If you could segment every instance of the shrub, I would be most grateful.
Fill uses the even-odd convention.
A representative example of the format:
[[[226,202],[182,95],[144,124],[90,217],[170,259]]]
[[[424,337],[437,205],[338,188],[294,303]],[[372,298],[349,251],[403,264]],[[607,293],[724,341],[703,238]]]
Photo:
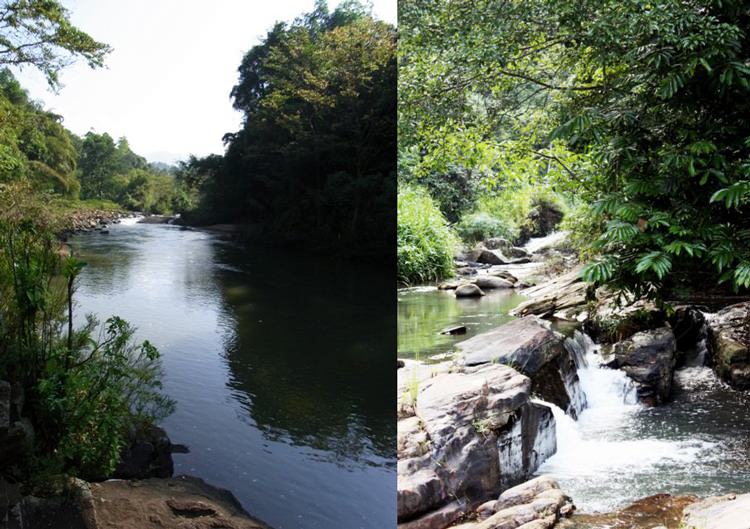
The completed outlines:
[[[483,212],[479,212],[465,216],[457,226],[458,233],[463,240],[470,243],[481,241],[493,237],[501,237],[509,239],[514,239],[517,235],[517,230],[505,220],[500,219]]]
[[[398,265],[398,280],[406,284],[436,280],[450,276],[454,273],[453,256],[458,241],[443,215],[425,190],[410,186],[401,186],[398,195],[397,261]]]

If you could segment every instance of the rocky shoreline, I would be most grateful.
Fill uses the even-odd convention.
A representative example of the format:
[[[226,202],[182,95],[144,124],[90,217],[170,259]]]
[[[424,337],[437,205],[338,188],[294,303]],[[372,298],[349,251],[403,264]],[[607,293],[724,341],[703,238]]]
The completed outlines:
[[[441,283],[437,288],[454,291],[457,298],[483,295],[486,288],[514,288],[528,298],[512,312],[519,318],[457,344],[453,356],[436,365],[401,360],[398,371],[398,520],[400,529],[444,529],[452,526],[467,529],[548,529],[552,527],[646,529],[661,526],[671,529],[749,529],[750,495],[731,495],[705,499],[656,495],[613,513],[576,514],[573,503],[549,475],[532,478],[540,465],[556,452],[556,423],[548,403],[556,405],[574,419],[586,406],[586,397],[580,389],[577,372],[581,359],[572,342],[553,328],[563,322],[583,330],[595,339],[603,368],[625,372],[642,406],[661,406],[672,399],[674,370],[685,365],[709,365],[723,381],[736,390],[750,390],[750,301],[738,302],[711,313],[704,307],[676,303],[670,312],[643,301],[621,308],[607,289],[593,289],[580,279],[580,267],[563,252],[527,253],[492,239],[457,256],[458,278]],[[533,273],[539,275],[551,253],[564,268],[533,287],[526,283]],[[502,498],[510,494],[521,494],[525,500],[509,510]],[[520,265],[524,275],[513,275]]]

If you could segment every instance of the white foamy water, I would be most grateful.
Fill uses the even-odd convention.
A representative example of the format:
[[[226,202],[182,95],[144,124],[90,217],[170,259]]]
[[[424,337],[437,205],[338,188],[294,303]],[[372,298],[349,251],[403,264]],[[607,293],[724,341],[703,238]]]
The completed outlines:
[[[557,478],[567,494],[571,495],[579,508],[587,512],[608,510],[630,498],[634,499],[647,495],[627,488],[629,483],[642,481],[647,476],[666,471],[670,467],[688,468],[705,453],[715,447],[715,443],[699,439],[674,438],[670,436],[651,435],[641,426],[642,418],[650,412],[638,403],[634,385],[623,371],[604,367],[597,347],[589,337],[577,331],[574,337],[566,341],[566,346],[573,356],[577,365],[580,384],[586,398],[587,406],[576,421],[567,415],[558,407],[548,403],[556,419],[557,439],[557,452],[539,468],[538,474],[550,474]]]
[[[120,219],[120,223],[119,224],[127,226],[135,225],[139,221],[144,217],[142,215],[138,215],[140,216],[128,217]]]
[[[545,236],[532,238],[523,246],[528,252],[533,253],[537,252],[542,249],[554,246],[559,243],[565,240],[569,233],[568,231],[557,231]]]

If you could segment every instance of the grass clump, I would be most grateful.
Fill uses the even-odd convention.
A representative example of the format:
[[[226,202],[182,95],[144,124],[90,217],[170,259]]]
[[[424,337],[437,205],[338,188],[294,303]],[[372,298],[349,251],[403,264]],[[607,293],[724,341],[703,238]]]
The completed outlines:
[[[410,284],[431,281],[452,276],[454,272],[453,255],[458,243],[457,238],[443,215],[428,193],[421,188],[406,185],[400,187],[398,195],[398,222],[397,237],[398,253],[397,262],[399,283]]]

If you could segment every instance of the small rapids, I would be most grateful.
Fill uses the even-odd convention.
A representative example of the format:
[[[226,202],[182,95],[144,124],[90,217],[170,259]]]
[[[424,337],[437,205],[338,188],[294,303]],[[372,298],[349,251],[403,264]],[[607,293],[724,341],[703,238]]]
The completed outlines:
[[[126,226],[131,226],[137,224],[140,220],[144,218],[142,215],[138,215],[131,217],[127,217],[120,219],[120,223],[119,224]]]
[[[750,422],[743,409],[750,399],[731,390],[718,380],[708,367],[692,366],[678,370],[675,375],[676,396],[672,403],[656,408],[646,408],[637,402],[635,387],[623,371],[605,367],[600,350],[586,334],[576,331],[573,337],[566,340],[566,347],[574,359],[586,404],[577,421],[550,403],[556,420],[557,453],[542,464],[536,473],[553,475],[582,512],[601,512],[615,509],[645,496],[658,493],[709,495],[732,491],[750,492],[750,447],[746,441],[750,432]],[[725,416],[730,409],[732,418]]]

